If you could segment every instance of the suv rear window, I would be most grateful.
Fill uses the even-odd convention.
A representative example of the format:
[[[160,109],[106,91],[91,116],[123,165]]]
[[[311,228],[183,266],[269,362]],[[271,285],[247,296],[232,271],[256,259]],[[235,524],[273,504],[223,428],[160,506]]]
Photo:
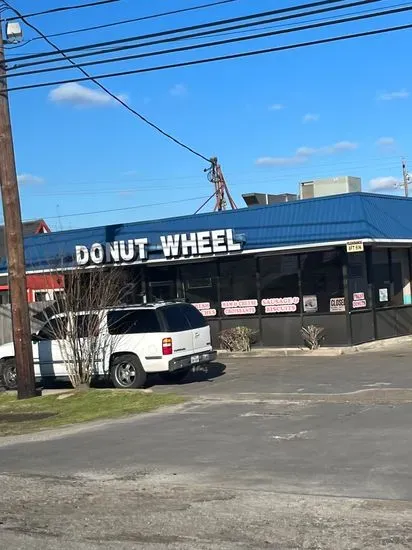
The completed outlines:
[[[204,327],[207,325],[206,321],[202,314],[193,306],[189,304],[178,304],[176,305],[167,306],[161,309],[165,322],[167,331],[174,332],[184,331]]]
[[[184,308],[184,312],[190,323],[192,329],[201,328],[207,326],[207,323],[204,316],[200,312],[196,307],[189,304],[186,304],[182,306]]]
[[[109,311],[107,315],[107,321],[109,333],[113,335],[126,334],[137,334],[144,333],[161,332],[159,321],[155,310],[142,310]]]
[[[172,332],[177,332],[189,330],[192,328],[186,315],[185,316],[184,304],[175,305],[167,306],[161,309],[164,318],[167,331]]]

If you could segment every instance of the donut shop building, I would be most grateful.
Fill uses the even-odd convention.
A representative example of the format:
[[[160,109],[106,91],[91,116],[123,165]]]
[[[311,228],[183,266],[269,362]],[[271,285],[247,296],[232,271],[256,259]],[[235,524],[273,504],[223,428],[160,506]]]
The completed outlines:
[[[302,345],[300,330],[302,326],[317,325],[325,328],[325,346],[348,346],[412,333],[412,294],[411,290],[412,256],[412,199],[364,193],[345,194],[228,211],[141,222],[96,227],[31,236],[25,239],[26,268],[28,274],[51,273],[62,266],[64,270],[121,269],[130,284],[129,303],[184,299],[196,305],[210,323],[214,345],[218,346],[218,334],[223,329],[236,326],[251,327],[256,333],[257,346],[296,347]],[[7,274],[7,264],[3,258],[1,273]]]

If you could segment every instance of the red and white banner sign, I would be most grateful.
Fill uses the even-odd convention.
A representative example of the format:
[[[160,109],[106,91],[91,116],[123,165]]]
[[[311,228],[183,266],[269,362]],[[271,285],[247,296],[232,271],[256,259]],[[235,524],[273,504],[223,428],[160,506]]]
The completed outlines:
[[[277,313],[296,312],[297,308],[296,304],[284,304],[286,305],[269,306],[265,306],[265,313]]]
[[[296,305],[300,302],[300,298],[295,296],[295,297],[270,298],[262,299],[261,301],[261,305],[264,306],[269,306],[292,305],[292,304]]]
[[[197,309],[201,311],[203,310],[207,310],[211,308],[211,304],[207,302],[202,302],[204,303],[192,303],[193,306],[197,308]]]
[[[228,308],[234,308],[253,307],[257,307],[258,303],[259,302],[255,299],[248,299],[244,300],[237,300],[223,301],[221,302],[221,306],[223,309]]]
[[[233,315],[251,315],[256,314],[256,307],[240,307],[238,308],[225,308],[224,311],[224,315],[230,316]]]

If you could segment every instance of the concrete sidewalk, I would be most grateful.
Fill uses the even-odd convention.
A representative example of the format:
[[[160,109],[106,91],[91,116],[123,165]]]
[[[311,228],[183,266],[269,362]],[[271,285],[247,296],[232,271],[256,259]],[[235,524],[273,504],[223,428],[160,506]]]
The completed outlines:
[[[370,342],[354,346],[338,347],[322,347],[313,351],[303,347],[297,348],[263,347],[252,348],[251,352],[231,352],[224,350],[218,350],[218,357],[222,359],[229,357],[237,358],[250,357],[279,357],[288,356],[292,357],[299,356],[309,356],[332,357],[343,355],[348,355],[366,352],[396,351],[398,349],[408,349],[412,352],[412,335],[408,335],[400,337]]]

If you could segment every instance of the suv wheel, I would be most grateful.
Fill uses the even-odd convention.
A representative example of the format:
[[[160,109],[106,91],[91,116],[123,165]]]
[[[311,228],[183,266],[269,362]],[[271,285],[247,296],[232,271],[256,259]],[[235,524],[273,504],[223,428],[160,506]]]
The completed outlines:
[[[176,383],[181,381],[188,375],[191,370],[191,367],[185,367],[187,368],[180,369],[176,371],[170,372],[163,372],[159,373],[159,377],[164,381],[168,383]]]
[[[7,390],[17,390],[17,374],[15,361],[14,357],[9,359],[6,359],[3,363],[0,368],[0,373],[3,383]]]
[[[125,389],[134,389],[143,387],[147,378],[146,372],[144,370],[138,357],[132,354],[126,354],[115,357],[112,364],[111,373],[111,378],[115,387]]]

